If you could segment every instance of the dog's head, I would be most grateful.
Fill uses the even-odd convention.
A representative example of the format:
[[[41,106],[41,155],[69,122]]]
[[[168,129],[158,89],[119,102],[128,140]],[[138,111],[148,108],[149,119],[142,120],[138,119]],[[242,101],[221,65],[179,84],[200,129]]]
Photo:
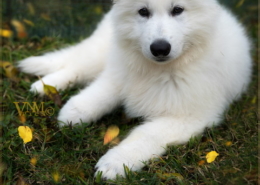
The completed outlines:
[[[114,3],[115,29],[119,39],[130,46],[130,48],[141,51],[142,55],[152,61],[159,63],[166,63],[174,60],[178,58],[191,48],[199,48],[209,40],[214,28],[214,21],[217,19],[218,5],[215,0],[160,0],[162,1],[154,0],[115,0]]]

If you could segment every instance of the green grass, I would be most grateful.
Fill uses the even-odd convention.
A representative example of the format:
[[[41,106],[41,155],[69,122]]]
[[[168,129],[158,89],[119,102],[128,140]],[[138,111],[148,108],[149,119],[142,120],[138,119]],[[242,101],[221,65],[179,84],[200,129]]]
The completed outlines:
[[[16,83],[4,76],[4,72],[1,70],[2,77],[1,81],[1,130],[0,147],[2,158],[0,165],[0,173],[2,184],[8,185],[25,182],[29,184],[102,184],[139,185],[204,184],[232,184],[236,185],[251,184],[257,184],[258,180],[258,130],[257,91],[257,49],[253,48],[252,54],[255,64],[252,81],[248,90],[239,101],[233,103],[225,113],[223,122],[220,126],[205,130],[203,136],[192,138],[190,142],[184,145],[168,147],[166,154],[159,159],[150,161],[141,172],[127,172],[127,177],[105,182],[94,178],[94,167],[99,158],[113,145],[103,145],[103,134],[109,125],[118,125],[120,129],[119,139],[122,140],[130,130],[141,122],[138,118],[127,122],[121,108],[103,118],[96,123],[82,126],[58,128],[56,117],[60,109],[46,97],[40,97],[28,92],[31,83],[38,78],[21,73],[17,73],[20,81]],[[34,38],[23,40],[4,40],[1,50],[2,60],[13,63],[31,55],[38,55],[67,45],[66,39],[50,37],[46,38]],[[18,117],[18,112],[13,102],[44,102],[45,109],[50,108],[54,109],[54,115],[49,116],[35,115],[27,115],[25,125],[34,129],[33,133],[34,137],[32,141],[24,145],[22,139],[18,136],[17,128],[22,125]],[[206,153],[213,150],[220,154],[212,164],[198,165],[199,161],[205,160]],[[256,41],[257,23],[251,17],[247,24],[248,29],[253,41]],[[79,88],[60,92],[64,104],[69,97],[78,92]],[[34,157],[38,158],[35,166],[31,165],[29,160]],[[54,179],[54,173],[58,173],[60,178],[57,183]],[[249,20],[248,15],[244,14],[240,19]],[[231,142],[231,146],[226,146],[226,142]]]

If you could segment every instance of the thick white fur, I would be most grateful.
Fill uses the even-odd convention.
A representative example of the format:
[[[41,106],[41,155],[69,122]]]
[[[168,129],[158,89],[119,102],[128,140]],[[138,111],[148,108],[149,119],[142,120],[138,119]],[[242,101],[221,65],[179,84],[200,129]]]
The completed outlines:
[[[91,85],[69,100],[61,110],[58,117],[61,126],[70,122],[74,124],[81,121],[86,122],[95,121],[118,105],[123,104],[128,115],[132,117],[142,116],[146,119],[143,124],[137,127],[117,146],[107,152],[99,161],[96,166],[98,171],[103,171],[103,177],[111,179],[115,178],[117,174],[124,175],[123,163],[135,171],[140,170],[149,159],[162,155],[169,144],[179,144],[187,142],[192,137],[202,132],[207,127],[218,124],[226,107],[234,100],[240,96],[249,82],[251,73],[250,44],[244,30],[234,17],[214,0],[116,0],[112,9],[105,17],[91,37],[75,46],[37,57],[31,57],[22,61],[19,66],[24,72],[44,76],[43,81],[47,84],[56,86],[60,89],[64,89],[77,83],[83,84],[95,79]],[[165,62],[156,62],[150,50],[150,45],[157,39],[163,39],[168,41],[171,45],[170,59]],[[184,12],[177,16],[171,16],[170,11],[176,5],[184,7]],[[141,17],[137,11],[145,6],[152,12],[149,18]],[[43,94],[43,88],[41,82],[35,82],[32,86],[32,90]]]

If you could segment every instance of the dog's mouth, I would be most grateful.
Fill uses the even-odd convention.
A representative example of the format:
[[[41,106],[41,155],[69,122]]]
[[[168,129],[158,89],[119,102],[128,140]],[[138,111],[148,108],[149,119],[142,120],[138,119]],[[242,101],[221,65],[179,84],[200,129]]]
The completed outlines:
[[[153,57],[153,59],[155,62],[164,63],[162,62],[167,62],[169,59],[169,57]]]

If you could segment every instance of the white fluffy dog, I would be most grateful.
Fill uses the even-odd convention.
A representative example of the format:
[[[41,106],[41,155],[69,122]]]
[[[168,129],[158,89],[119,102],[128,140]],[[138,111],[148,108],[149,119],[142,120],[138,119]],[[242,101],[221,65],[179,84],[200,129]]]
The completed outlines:
[[[77,45],[58,51],[41,56],[31,57],[20,62],[19,66],[24,72],[44,76],[43,81],[47,84],[55,86],[59,89],[64,89],[75,84],[84,83],[94,80],[90,85],[68,101],[61,110],[58,117],[60,124],[87,122],[95,121],[105,114],[111,112],[118,104],[123,104],[127,114],[131,117],[141,117],[145,119],[144,123],[137,127],[117,146],[107,152],[99,161],[96,166],[98,171],[102,171],[103,178],[114,179],[117,174],[124,175],[124,164],[134,171],[140,170],[149,159],[162,155],[168,145],[185,143],[193,136],[202,133],[205,128],[218,124],[225,109],[234,100],[239,97],[249,83],[251,71],[250,44],[244,30],[232,15],[215,0],[115,0],[112,9],[104,18],[93,35]],[[32,84],[32,91],[43,93],[42,83],[38,81]]]

